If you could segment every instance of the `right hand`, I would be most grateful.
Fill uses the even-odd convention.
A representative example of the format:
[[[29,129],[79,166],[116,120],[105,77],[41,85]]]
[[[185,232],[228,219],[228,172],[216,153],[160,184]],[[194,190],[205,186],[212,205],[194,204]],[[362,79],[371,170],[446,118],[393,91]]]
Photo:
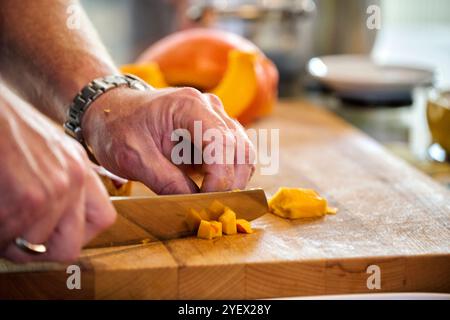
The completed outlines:
[[[77,142],[70,138],[43,116],[0,84],[1,93],[5,93],[0,99],[0,256],[16,262],[45,261],[67,262],[75,260],[79,256],[81,248],[99,232],[114,223],[116,213],[101,182],[92,169],[84,150]],[[40,255],[31,255],[19,249],[13,242],[18,236],[32,243],[45,244],[48,252]]]

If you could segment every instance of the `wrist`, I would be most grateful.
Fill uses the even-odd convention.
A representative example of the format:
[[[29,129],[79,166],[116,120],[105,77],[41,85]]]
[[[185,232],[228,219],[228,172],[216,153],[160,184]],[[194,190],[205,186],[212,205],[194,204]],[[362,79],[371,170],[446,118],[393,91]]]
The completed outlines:
[[[81,66],[81,70],[80,70],[70,77],[66,77],[60,82],[60,88],[58,91],[60,98],[62,104],[68,108],[72,102],[75,96],[87,85],[93,80],[111,75],[117,74],[117,75],[121,74],[119,70],[115,67],[111,65],[103,63],[96,62],[95,67],[91,64],[87,63],[87,65]],[[67,115],[68,109],[65,110]]]
[[[119,75],[111,75],[104,77],[95,79],[87,84],[75,97],[69,107],[68,118],[64,125],[66,132],[83,144],[85,143],[85,138],[81,127],[85,113],[89,110],[93,103],[105,95],[109,91],[122,87],[127,87],[135,90],[136,91],[147,91],[150,87],[143,80],[131,75]]]
[[[94,138],[98,135],[101,135],[107,122],[117,117],[120,112],[120,103],[117,103],[121,98],[125,91],[133,90],[126,87],[119,87],[105,93],[93,102],[83,115],[80,126],[83,134],[83,138],[89,146],[97,145],[97,143],[93,143],[98,139]]]
[[[87,146],[95,153],[96,149],[103,146],[116,134],[116,130],[123,130],[120,124],[131,117],[135,114],[135,106],[139,105],[141,100],[146,98],[150,93],[124,86],[120,86],[103,94],[91,104],[84,114],[80,126],[83,134],[83,138]],[[112,132],[111,125],[114,125],[114,132]]]

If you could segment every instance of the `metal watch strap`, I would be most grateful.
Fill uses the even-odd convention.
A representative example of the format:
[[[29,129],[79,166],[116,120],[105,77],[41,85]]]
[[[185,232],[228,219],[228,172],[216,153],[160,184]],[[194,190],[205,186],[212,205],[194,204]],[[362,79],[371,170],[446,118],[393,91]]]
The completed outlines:
[[[122,86],[126,86],[133,89],[144,91],[150,89],[149,85],[139,78],[133,75],[125,74],[127,75],[112,75],[96,79],[91,82],[80,91],[75,97],[69,108],[67,121],[64,124],[65,132],[81,143],[87,151],[91,159],[96,162],[84,141],[81,126],[82,117],[85,112],[94,101],[109,90]]]

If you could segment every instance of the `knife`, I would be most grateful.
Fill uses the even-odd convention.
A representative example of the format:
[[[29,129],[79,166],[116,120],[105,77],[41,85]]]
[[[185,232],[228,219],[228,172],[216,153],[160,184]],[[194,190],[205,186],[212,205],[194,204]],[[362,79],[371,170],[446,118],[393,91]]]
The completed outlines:
[[[192,194],[184,195],[175,195],[132,197],[111,197],[112,202],[118,214],[116,221],[113,225],[90,242],[86,247],[98,247],[133,244],[145,242],[167,240],[183,237],[195,234],[188,226],[186,222],[186,215],[190,209],[200,210],[207,209],[215,200],[235,211],[237,219],[253,220],[268,212],[268,207],[266,195],[262,189],[252,189],[248,190]],[[210,216],[201,218],[215,220],[219,218],[210,212]]]

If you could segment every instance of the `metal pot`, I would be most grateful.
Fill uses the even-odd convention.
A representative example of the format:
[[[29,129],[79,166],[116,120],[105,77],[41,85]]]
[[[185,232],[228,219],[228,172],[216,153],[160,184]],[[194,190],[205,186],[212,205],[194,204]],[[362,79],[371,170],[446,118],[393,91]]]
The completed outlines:
[[[312,18],[315,14],[315,3],[311,0],[267,0],[265,1],[224,1],[219,3],[211,1],[194,1],[192,5],[187,11],[188,18],[203,26],[223,29],[237,33],[251,40],[266,53],[266,55],[274,61],[279,71],[281,84],[295,81],[301,73],[307,60],[311,56],[313,47],[312,30]]]

